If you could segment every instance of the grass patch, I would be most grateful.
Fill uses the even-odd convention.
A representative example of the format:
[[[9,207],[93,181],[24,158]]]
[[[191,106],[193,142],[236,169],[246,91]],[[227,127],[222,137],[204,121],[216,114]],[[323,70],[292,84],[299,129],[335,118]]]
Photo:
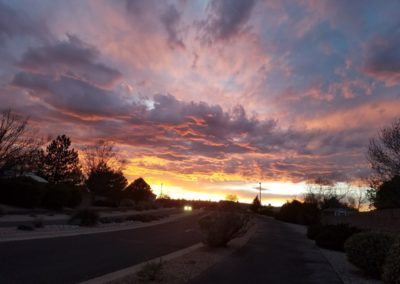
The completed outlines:
[[[160,259],[159,261],[155,261],[146,263],[136,274],[139,280],[144,282],[157,281],[161,281],[162,279],[162,272],[164,264],[164,262]]]

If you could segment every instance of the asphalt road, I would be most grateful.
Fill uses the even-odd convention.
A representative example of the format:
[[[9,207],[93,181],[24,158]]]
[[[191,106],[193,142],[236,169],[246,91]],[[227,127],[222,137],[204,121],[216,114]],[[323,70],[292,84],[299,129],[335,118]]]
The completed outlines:
[[[275,220],[271,218],[260,218],[260,223],[255,234],[246,245],[236,252],[229,258],[214,266],[195,279],[191,284],[215,283],[222,284],[230,284],[241,283],[249,284],[256,283],[287,284],[307,284],[338,284],[342,283],[332,268],[315,245],[299,233],[286,224]]]
[[[167,254],[192,245],[200,241],[200,237],[197,224],[200,214],[164,224],[143,228],[106,233],[47,239],[42,239],[23,241],[0,242],[0,283],[27,283],[31,284],[40,283],[74,283],[96,277],[128,267],[135,264]]]

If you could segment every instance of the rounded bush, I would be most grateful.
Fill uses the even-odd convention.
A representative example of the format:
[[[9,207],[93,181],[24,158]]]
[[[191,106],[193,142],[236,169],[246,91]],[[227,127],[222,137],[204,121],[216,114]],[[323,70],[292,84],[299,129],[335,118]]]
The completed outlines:
[[[320,247],[333,250],[344,251],[344,244],[347,239],[353,235],[360,232],[359,228],[352,227],[347,224],[337,224],[335,225],[328,225],[324,226],[322,230],[315,238],[316,244]]]
[[[394,241],[393,235],[385,233],[371,232],[362,232],[354,235],[347,240],[345,244],[345,250],[348,260],[363,271],[366,274],[375,278],[379,278],[381,277],[386,256],[389,249],[392,245]]]
[[[68,201],[70,190],[69,188],[62,184],[52,184],[48,186],[48,188],[47,192],[42,201],[42,206],[45,208],[55,210],[59,210],[66,206],[67,201]]]
[[[385,283],[390,284],[400,284],[400,237],[397,238],[397,239],[389,250],[387,256],[383,271],[383,279]]]
[[[315,239],[319,233],[323,230],[323,225],[319,224],[314,224],[307,227],[307,237],[312,240],[316,240]]]
[[[78,188],[72,188],[69,193],[69,197],[66,205],[71,208],[75,208],[81,204],[82,200],[82,191]]]
[[[200,219],[199,222],[200,227],[203,237],[203,243],[211,247],[225,247],[229,241],[235,238],[243,236],[246,232],[248,228],[249,220],[247,215],[231,213],[224,213],[220,212],[208,215]]]
[[[99,215],[96,211],[88,209],[81,209],[83,210],[79,210],[70,220],[70,223],[74,223],[77,221],[80,226],[96,226],[99,220]]]
[[[258,212],[259,214],[269,216],[274,216],[274,214],[273,209],[267,207],[263,207],[259,209]]]

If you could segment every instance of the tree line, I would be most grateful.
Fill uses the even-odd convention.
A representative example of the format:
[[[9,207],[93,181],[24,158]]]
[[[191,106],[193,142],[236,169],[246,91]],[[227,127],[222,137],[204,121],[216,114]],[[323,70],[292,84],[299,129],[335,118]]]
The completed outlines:
[[[71,139],[65,135],[59,135],[46,146],[43,140],[36,139],[29,136],[28,119],[20,116],[8,110],[2,113],[0,124],[0,176],[9,178],[2,179],[3,187],[13,188],[12,182],[20,183],[23,178],[26,184],[26,173],[32,173],[46,180],[55,190],[63,188],[86,190],[90,192],[94,202],[98,196],[118,206],[122,200],[129,200],[135,202],[142,202],[153,201],[156,196],[143,178],[139,178],[129,184],[122,171],[125,161],[119,157],[113,143],[101,140],[94,144],[83,147],[80,156],[77,150],[72,147]]]

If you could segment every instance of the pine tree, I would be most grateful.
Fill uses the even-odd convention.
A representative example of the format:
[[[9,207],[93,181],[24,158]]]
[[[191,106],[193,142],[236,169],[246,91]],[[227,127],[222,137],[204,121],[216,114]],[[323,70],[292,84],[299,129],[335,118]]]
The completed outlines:
[[[156,196],[152,191],[150,185],[142,178],[138,178],[133,182],[125,189],[125,193],[128,198],[134,200],[135,202],[146,201],[150,201],[154,200]]]
[[[253,201],[250,207],[251,210],[255,212],[259,212],[258,211],[261,207],[261,203],[258,197],[258,196],[257,194]]]
[[[121,198],[123,189],[127,186],[127,181],[122,172],[118,170],[114,170],[109,167],[105,162],[101,162],[90,171],[86,184],[91,192],[96,195],[105,196],[117,202]]]
[[[82,182],[83,177],[79,160],[78,152],[72,148],[70,150],[71,143],[70,138],[65,135],[60,135],[55,139],[47,146],[46,151],[43,157],[43,163],[42,175],[51,183],[64,183],[69,184],[76,185]]]

